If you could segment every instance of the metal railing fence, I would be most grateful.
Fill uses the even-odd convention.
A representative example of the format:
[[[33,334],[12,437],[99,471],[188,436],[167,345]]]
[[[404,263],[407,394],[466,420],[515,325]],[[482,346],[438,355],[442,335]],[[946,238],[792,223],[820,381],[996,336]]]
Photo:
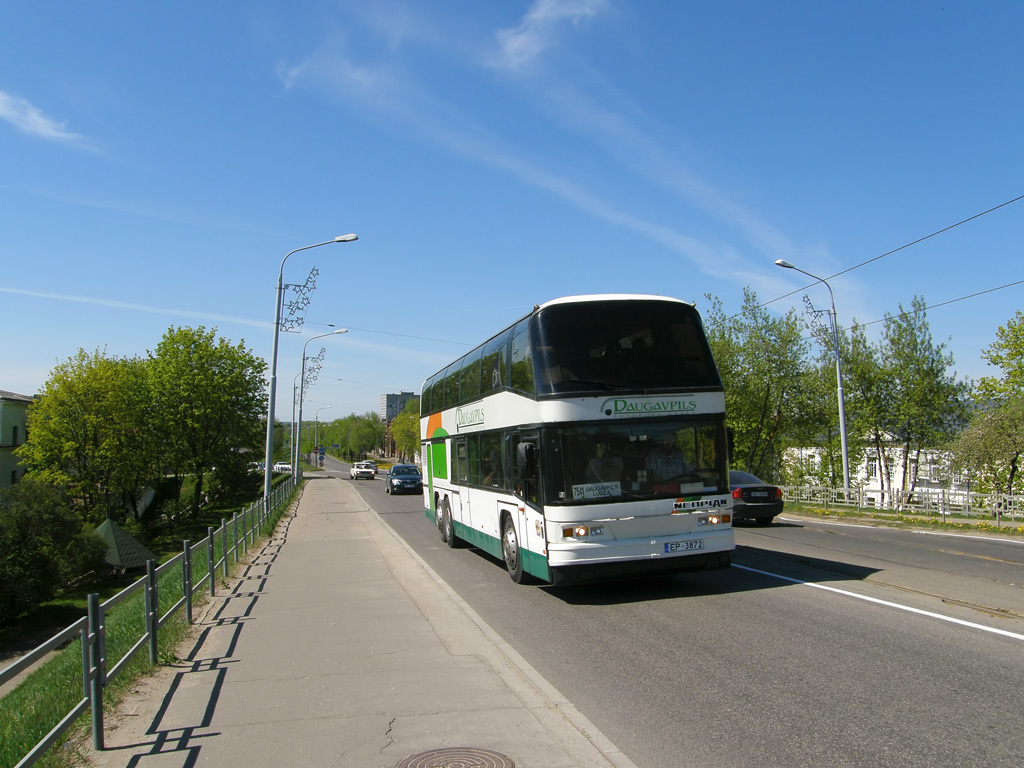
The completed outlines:
[[[98,593],[88,595],[88,614],[0,671],[0,687],[60,648],[64,648],[3,698],[6,709],[9,700],[17,699],[18,721],[27,725],[20,741],[39,739],[26,755],[9,754],[13,733],[0,733],[0,764],[24,768],[32,765],[61,738],[78,718],[90,710],[93,748],[103,750],[103,691],[112,680],[133,665],[142,669],[159,663],[159,629],[183,608],[186,624],[192,624],[193,596],[205,586],[210,596],[215,596],[217,571],[226,578],[231,563],[235,563],[278,519],[297,485],[291,477],[273,489],[269,500],[261,500],[207,531],[207,537],[196,544],[184,540],[182,552],[158,567],[153,560],[148,561],[145,576],[101,604]],[[37,691],[31,691],[33,679],[45,670],[49,673],[40,677],[48,691],[64,693],[64,702],[42,701]],[[74,701],[74,690],[81,690],[82,696]],[[147,665],[138,656],[145,649]],[[50,714],[50,722],[40,724]]]
[[[1024,496],[999,493],[984,493],[952,489],[916,489],[911,493],[852,488],[848,492],[841,488],[822,486],[782,486],[784,498],[787,502],[822,506],[826,509],[833,507],[854,508],[858,511],[883,512],[932,517],[945,521],[958,518],[977,522],[990,519],[998,526],[1008,520],[1012,526],[1024,522]]]

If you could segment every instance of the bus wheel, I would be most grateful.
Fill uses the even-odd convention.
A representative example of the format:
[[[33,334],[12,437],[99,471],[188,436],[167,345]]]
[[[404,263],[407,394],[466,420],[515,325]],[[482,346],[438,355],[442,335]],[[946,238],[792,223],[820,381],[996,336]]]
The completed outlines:
[[[510,576],[515,583],[524,583],[524,573],[522,561],[522,555],[514,525],[511,517],[505,517],[502,532],[502,550],[506,567]]]
[[[443,511],[444,507],[447,502],[438,498],[435,498],[435,524],[442,536],[442,541],[444,536],[443,527]]]
[[[451,513],[450,508],[446,502],[443,512],[442,529],[442,538],[447,544],[449,548],[457,548],[460,544],[455,532],[454,523]]]

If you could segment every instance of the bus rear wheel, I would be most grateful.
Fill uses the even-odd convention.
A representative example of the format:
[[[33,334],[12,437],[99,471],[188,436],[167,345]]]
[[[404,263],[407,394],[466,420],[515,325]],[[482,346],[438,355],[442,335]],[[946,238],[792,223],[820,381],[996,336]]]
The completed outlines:
[[[444,539],[443,518],[443,512],[446,501],[435,497],[435,502],[434,506],[435,512],[435,525],[441,534],[442,540]]]
[[[459,545],[459,541],[455,531],[454,523],[449,506],[446,502],[443,512],[442,527],[442,538],[447,544],[449,548],[457,548]]]
[[[502,548],[503,556],[508,573],[515,583],[523,584],[526,578],[523,567],[522,556],[514,524],[511,517],[506,516],[503,521],[502,536]]]

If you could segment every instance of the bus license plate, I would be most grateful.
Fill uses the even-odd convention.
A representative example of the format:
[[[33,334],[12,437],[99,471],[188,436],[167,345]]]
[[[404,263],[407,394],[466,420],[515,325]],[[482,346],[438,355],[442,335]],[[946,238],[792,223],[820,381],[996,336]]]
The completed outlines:
[[[681,541],[669,542],[665,544],[665,553],[669,553],[692,550],[702,550],[704,547],[704,540],[689,540],[687,541]]]

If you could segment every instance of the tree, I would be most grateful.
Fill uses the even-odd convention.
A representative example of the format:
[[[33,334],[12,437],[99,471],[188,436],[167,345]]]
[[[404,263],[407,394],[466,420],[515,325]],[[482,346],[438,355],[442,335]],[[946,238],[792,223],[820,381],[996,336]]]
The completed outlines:
[[[420,423],[419,398],[414,398],[406,403],[401,413],[392,420],[391,427],[391,434],[400,455],[404,457],[413,456],[417,453],[420,447]]]
[[[734,433],[734,449],[731,465],[770,480],[781,474],[782,455],[804,409],[803,383],[805,378],[804,363],[810,346],[802,337],[802,324],[793,309],[781,317],[774,317],[757,302],[756,293],[745,287],[743,305],[740,315],[725,317],[720,300],[711,297],[712,307],[706,318],[710,345],[725,386],[727,420]]]
[[[84,528],[73,499],[57,486],[28,477],[21,482],[0,492],[0,626],[26,609],[52,598],[59,590],[104,567],[106,544],[88,528]]]
[[[161,431],[167,442],[167,454],[172,465],[194,476],[195,482],[191,506],[191,515],[196,516],[202,499],[205,474],[221,463],[230,462],[232,452],[258,456],[263,427],[262,416],[265,406],[265,362],[246,349],[243,342],[236,345],[216,336],[216,330],[171,327],[149,357],[152,385]]]
[[[1021,456],[1024,452],[1024,394],[1008,397],[992,408],[978,413],[968,428],[957,435],[950,444],[950,449],[953,454],[953,468],[981,478],[981,486],[1012,495],[1020,467]]]
[[[953,356],[945,352],[945,344],[935,344],[927,320],[924,298],[914,296],[912,310],[907,313],[900,304],[900,313],[894,317],[886,317],[883,333],[888,371],[898,394],[886,420],[890,431],[902,444],[902,461],[903,493],[910,496],[916,483],[916,474],[908,471],[912,452],[916,463],[922,448],[933,448],[945,443],[965,425],[967,385],[956,380],[953,368]]]
[[[141,359],[109,357],[98,350],[91,354],[80,349],[76,355],[55,367],[43,389],[42,397],[30,406],[28,414],[28,441],[16,451],[22,460],[39,479],[65,487],[78,504],[85,519],[100,520],[105,514],[121,518],[125,504],[137,511],[140,490],[156,476],[157,460],[160,448],[150,429],[152,405],[146,363]]]
[[[887,431],[887,414],[893,409],[897,396],[895,381],[889,374],[882,360],[883,351],[880,345],[872,344],[867,338],[865,328],[854,321],[850,332],[849,345],[844,355],[844,389],[848,396],[849,431],[854,445],[865,444],[871,446],[877,459],[883,491],[890,491],[892,474],[888,449],[890,437]]]
[[[989,365],[1001,368],[1002,374],[998,377],[982,377],[978,383],[977,394],[982,402],[1003,400],[1007,395],[1024,393],[1024,312],[1018,309],[1015,315],[1005,326],[1000,326],[996,332],[996,341],[982,351],[982,357]]]
[[[1021,453],[1024,449],[1024,312],[1018,310],[1010,321],[996,330],[996,340],[981,353],[984,360],[1001,370],[1001,375],[981,378],[974,394],[975,410],[971,425],[953,440],[950,447],[954,455],[954,467],[980,477],[981,487],[1012,494],[1018,474]]]

